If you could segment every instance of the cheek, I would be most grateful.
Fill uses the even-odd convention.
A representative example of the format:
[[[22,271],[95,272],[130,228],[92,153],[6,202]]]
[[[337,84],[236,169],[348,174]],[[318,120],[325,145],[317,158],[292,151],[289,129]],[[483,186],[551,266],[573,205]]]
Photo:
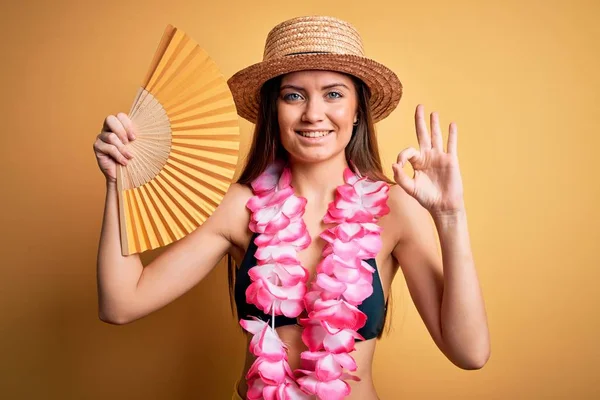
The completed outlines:
[[[335,125],[344,130],[352,129],[352,125],[354,116],[354,112],[352,107],[346,106],[332,108],[329,112],[329,117]]]
[[[332,117],[336,118],[339,122],[346,122],[351,121],[352,108],[350,107],[339,107],[331,110],[331,113]]]
[[[278,109],[278,115],[279,135],[281,143],[284,148],[289,151],[290,149],[290,144],[293,139],[290,135],[291,130],[294,125],[294,119],[289,110],[285,110],[280,107]]]
[[[284,107],[279,107],[278,110],[278,123],[281,131],[289,130],[292,125],[293,127],[293,123],[296,117],[292,111]]]

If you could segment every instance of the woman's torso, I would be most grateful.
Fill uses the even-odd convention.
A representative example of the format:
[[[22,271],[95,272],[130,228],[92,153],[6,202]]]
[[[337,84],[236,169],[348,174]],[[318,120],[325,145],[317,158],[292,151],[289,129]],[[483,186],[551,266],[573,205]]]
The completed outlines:
[[[298,252],[298,257],[302,265],[308,270],[310,275],[309,282],[314,281],[316,267],[322,258],[322,250],[326,242],[318,236],[326,229],[335,226],[334,224],[324,224],[322,220],[327,211],[327,204],[315,204],[308,201],[303,218],[311,238],[311,242],[308,248]],[[347,380],[352,390],[349,400],[357,399],[370,400],[378,399],[372,380],[372,363],[376,342],[376,338],[356,343],[356,350],[349,354],[356,360],[357,370],[350,373],[359,377],[360,381]],[[381,234],[382,248],[375,259],[384,297],[387,300],[392,280],[397,270],[397,265],[391,253],[397,241],[398,234],[397,229],[391,222],[391,213],[379,219],[378,224],[383,228]],[[279,336],[288,347],[288,360],[292,370],[300,368],[300,354],[307,349],[301,339],[302,327],[295,325],[287,325],[276,328]],[[241,265],[253,235],[249,228],[250,211],[246,209],[245,216],[230,233],[233,246],[230,252],[237,266]],[[239,393],[244,399],[247,389],[245,376],[255,358],[246,345],[246,351],[245,364],[240,376]],[[248,199],[253,195],[249,187],[242,191]],[[248,344],[253,336],[246,334]]]

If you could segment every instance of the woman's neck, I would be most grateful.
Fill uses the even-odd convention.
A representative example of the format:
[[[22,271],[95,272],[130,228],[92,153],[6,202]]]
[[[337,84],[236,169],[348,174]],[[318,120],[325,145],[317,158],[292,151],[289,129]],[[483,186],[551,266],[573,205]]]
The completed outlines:
[[[292,185],[297,196],[306,197],[308,204],[327,206],[330,202],[334,200],[335,190],[337,187],[344,184],[343,172],[348,166],[344,154],[341,157],[317,163],[306,163],[290,162],[289,166],[292,174]]]

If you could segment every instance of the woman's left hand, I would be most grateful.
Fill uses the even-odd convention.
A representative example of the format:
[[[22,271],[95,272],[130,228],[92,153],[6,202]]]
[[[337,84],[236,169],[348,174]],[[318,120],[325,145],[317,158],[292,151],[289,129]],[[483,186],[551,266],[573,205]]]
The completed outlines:
[[[418,105],[416,109],[415,118],[416,131],[420,149],[418,150],[412,147],[405,149],[398,154],[397,163],[392,165],[395,181],[433,215],[446,215],[464,211],[463,186],[458,162],[457,149],[457,127],[455,123],[450,123],[447,148],[447,152],[444,151],[442,133],[439,124],[439,118],[436,112],[430,114],[431,136],[428,131],[424,116],[424,105]],[[402,170],[406,161],[410,162],[414,170],[414,175],[412,179]]]

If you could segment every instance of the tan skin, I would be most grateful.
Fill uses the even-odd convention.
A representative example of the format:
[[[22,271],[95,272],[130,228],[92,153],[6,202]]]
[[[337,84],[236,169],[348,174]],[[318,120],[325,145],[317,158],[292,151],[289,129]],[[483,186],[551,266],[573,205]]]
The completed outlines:
[[[422,106],[417,106],[415,120],[421,150],[407,149],[400,153],[394,168],[396,183],[390,189],[388,203],[391,212],[379,220],[383,246],[376,259],[386,299],[396,271],[401,266],[413,301],[436,345],[454,364],[465,369],[480,369],[489,357],[489,336],[484,307],[470,251],[456,155],[450,151],[456,147],[456,127],[451,125],[447,154],[440,147],[441,134],[436,113],[431,114],[432,136],[426,130]],[[117,324],[130,323],[170,303],[201,281],[225,254],[231,254],[239,266],[253,234],[248,228],[250,214],[245,206],[252,193],[248,187],[233,183],[217,209],[203,225],[170,247],[145,268],[137,255],[120,256],[115,180],[116,161],[126,165],[127,143],[133,139],[134,127],[126,114],[108,117],[94,145],[98,163],[107,180],[107,198],[98,259],[99,318],[106,322]],[[344,75],[329,71],[301,71],[285,75],[277,105],[282,142],[289,155],[295,193],[308,199],[304,219],[312,240],[311,245],[297,254],[301,262],[313,277],[325,242],[317,236],[331,225],[322,224],[322,219],[338,185],[343,184],[342,172],[347,165],[343,151],[351,137],[352,125],[356,118],[357,102],[352,80]],[[371,372],[376,339],[358,343],[352,355],[359,368],[353,373],[361,378],[360,382],[348,381],[353,390],[348,399],[378,400]],[[301,328],[293,325],[277,328],[278,334],[289,347],[289,360],[292,370],[300,367],[300,353],[306,349],[301,340]],[[318,144],[303,140],[295,131],[310,129],[333,131]],[[245,365],[240,375],[239,393],[244,399],[247,389],[244,377],[254,358],[247,351]],[[415,170],[414,181],[403,174],[400,167],[408,160]],[[432,216],[441,239],[443,258],[438,252]]]

